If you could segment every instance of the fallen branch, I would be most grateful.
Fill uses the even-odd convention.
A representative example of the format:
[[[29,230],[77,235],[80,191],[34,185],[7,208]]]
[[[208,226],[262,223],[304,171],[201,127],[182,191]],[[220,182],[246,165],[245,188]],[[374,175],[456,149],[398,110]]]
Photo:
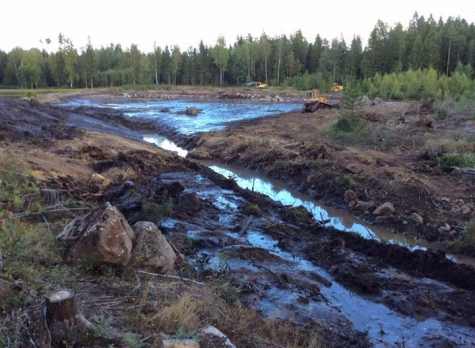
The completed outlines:
[[[75,208],[69,208],[61,207],[63,208],[47,209],[43,209],[42,211],[38,212],[29,212],[29,211],[21,213],[14,214],[15,219],[16,218],[28,216],[37,215],[41,215],[45,213],[60,212],[68,211],[87,210],[91,208],[89,207]]]
[[[470,174],[475,175],[475,168],[462,168],[454,167],[454,170],[463,174]]]
[[[153,273],[141,270],[139,270],[136,272],[143,274],[165,278],[175,279],[178,280],[186,282],[190,282],[201,286],[207,285],[205,283],[199,282],[192,279],[186,278],[185,278],[178,276],[169,275]]]

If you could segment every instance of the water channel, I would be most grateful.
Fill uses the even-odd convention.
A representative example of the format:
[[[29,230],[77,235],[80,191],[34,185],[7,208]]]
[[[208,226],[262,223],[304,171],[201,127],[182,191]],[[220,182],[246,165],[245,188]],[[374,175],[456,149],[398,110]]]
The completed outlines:
[[[296,308],[302,320],[312,317],[317,313],[327,322],[348,319],[357,330],[367,333],[370,340],[376,347],[400,347],[401,338],[407,347],[418,345],[423,338],[440,334],[455,341],[462,337],[467,342],[472,342],[473,337],[471,329],[441,322],[433,318],[421,321],[400,315],[382,304],[373,302],[346,289],[335,281],[324,269],[314,266],[311,262],[279,249],[275,240],[251,228],[242,243],[264,249],[286,261],[286,264],[277,264],[272,266],[296,276],[305,277],[305,274],[315,272],[332,281],[331,287],[320,287],[322,295],[331,300],[330,304],[324,305],[318,301],[311,301],[305,305],[299,305],[299,294],[274,287],[270,289],[268,294],[259,300],[255,305],[270,317],[285,317],[289,314],[283,309],[291,307]],[[110,104],[81,100],[68,102],[68,107],[86,106],[110,107],[122,110],[128,117],[146,117],[175,128],[184,134],[223,129],[226,123],[233,120],[255,117],[263,117],[291,110],[299,106],[292,104],[265,105],[253,104],[203,103],[176,101]],[[358,233],[364,237],[401,244],[411,249],[425,248],[409,240],[396,239],[394,234],[363,222],[343,211],[328,207],[292,189],[283,183],[258,176],[252,172],[214,163],[204,163],[214,171],[224,176],[233,178],[239,186],[264,194],[277,201],[289,206],[303,206],[312,213],[316,220],[329,220],[328,225],[340,230]],[[233,217],[238,214],[239,199],[230,191],[215,188],[203,178],[198,178],[201,184],[197,194],[203,199],[211,201],[218,207],[224,207],[220,222],[232,221]],[[154,134],[143,134],[143,140],[186,157],[187,151],[178,147],[170,140]],[[228,262],[233,270],[257,271],[255,265],[239,259],[233,259]],[[164,176],[161,180],[179,180],[187,188],[187,181],[194,182],[198,179],[184,175],[177,179],[176,173]],[[199,117],[188,117],[180,112],[189,106],[195,106],[203,110]],[[201,250],[213,255],[209,260],[209,267],[216,267],[220,262],[219,255],[207,250]],[[188,230],[190,238],[199,238],[202,231],[192,226]],[[172,219],[163,223],[161,227],[173,229],[178,222]],[[171,111],[165,113],[157,111],[165,108]],[[381,331],[383,327],[386,336],[382,340]],[[397,277],[396,273],[387,276]],[[235,234],[229,237],[236,239]],[[310,283],[312,278],[305,280]],[[444,285],[437,283],[439,287]]]
[[[122,111],[128,117],[135,117],[155,120],[159,124],[174,128],[181,134],[191,134],[202,132],[221,130],[225,128],[226,123],[238,120],[249,119],[269,116],[299,109],[302,105],[294,103],[245,103],[211,102],[176,100],[141,101],[113,103],[84,99],[75,99],[61,105],[70,108],[85,106],[103,108],[111,108]],[[339,230],[358,233],[365,238],[370,238],[401,245],[413,250],[426,248],[423,242],[412,240],[383,229],[368,224],[354,217],[345,211],[329,207],[300,193],[281,182],[262,177],[253,172],[216,163],[205,163],[213,170],[227,177],[232,177],[239,186],[254,190],[286,205],[297,206],[301,205],[311,212],[316,220],[330,220],[328,225]],[[155,144],[159,147],[176,153],[185,158],[188,151],[179,147],[173,142],[165,137],[154,134],[143,134],[143,140]],[[475,259],[463,257],[448,255],[450,259],[475,266]],[[192,105],[200,110],[198,117],[191,117],[184,114],[184,110]]]

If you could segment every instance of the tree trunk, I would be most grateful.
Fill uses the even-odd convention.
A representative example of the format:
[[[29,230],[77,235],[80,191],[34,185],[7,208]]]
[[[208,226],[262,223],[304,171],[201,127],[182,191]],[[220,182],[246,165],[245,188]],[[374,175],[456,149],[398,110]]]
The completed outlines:
[[[3,270],[3,260],[1,246],[0,247],[0,274]]]
[[[156,54],[155,57],[155,75],[156,85],[158,85],[158,74],[157,63]]]
[[[57,346],[64,343],[74,345],[81,344],[87,336],[89,331],[94,329],[93,324],[86,319],[81,312],[76,300],[76,296],[73,291],[66,289],[62,289],[50,292],[45,296],[46,304],[46,322],[48,329],[51,334],[51,346]]]

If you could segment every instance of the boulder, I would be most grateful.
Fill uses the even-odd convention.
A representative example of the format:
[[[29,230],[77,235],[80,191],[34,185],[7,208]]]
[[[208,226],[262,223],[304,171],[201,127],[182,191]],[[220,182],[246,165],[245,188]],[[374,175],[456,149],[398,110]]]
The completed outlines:
[[[182,192],[178,197],[177,202],[175,206],[175,210],[179,212],[187,213],[188,214],[193,213],[197,213],[201,208],[201,203],[198,196],[195,192]]]
[[[66,245],[66,249],[62,258],[67,262],[77,261],[82,260],[94,263],[100,263],[119,266],[126,266],[129,262],[131,258],[132,246],[135,239],[135,234],[123,215],[118,209],[107,202],[105,204],[94,209],[87,214],[78,217],[68,224],[56,238],[59,241]]]
[[[388,216],[394,213],[395,210],[393,204],[389,202],[386,202],[374,210],[373,215],[378,216]]]
[[[351,202],[355,202],[355,204],[353,204],[353,206],[357,204],[356,203],[358,200],[358,198],[355,192],[351,190],[346,190],[344,194],[344,200],[349,206]]]
[[[410,216],[411,220],[412,220],[416,223],[422,225],[423,223],[423,219],[420,215],[416,213],[412,213]]]
[[[443,226],[439,227],[438,232],[440,233],[438,234],[444,235],[448,235],[451,230],[451,226],[446,223]]]
[[[209,342],[214,343],[213,346],[217,346],[225,348],[236,348],[236,346],[232,343],[231,342],[226,335],[221,332],[220,330],[213,326],[209,326],[207,327],[202,329],[199,334],[201,337],[202,335],[201,340],[205,342]]]
[[[357,174],[361,172],[361,168],[357,165],[353,163],[349,163],[351,164],[346,165],[345,169],[351,173],[353,174]]]
[[[374,202],[372,201],[367,202],[358,200],[356,203],[357,203],[354,208],[356,210],[368,211],[374,208]]]
[[[187,114],[185,115],[193,116],[197,116],[198,114],[198,109],[195,107],[191,107],[187,108],[185,112]]]
[[[188,155],[189,158],[201,160],[208,160],[213,158],[209,153],[209,152],[203,149],[199,148],[198,149],[194,149],[194,150],[189,152]]]
[[[147,221],[141,221],[133,224],[133,230],[137,237],[132,253],[132,263],[140,267],[144,267],[159,273],[165,273],[172,270],[176,259],[176,254],[164,236],[154,223]]]

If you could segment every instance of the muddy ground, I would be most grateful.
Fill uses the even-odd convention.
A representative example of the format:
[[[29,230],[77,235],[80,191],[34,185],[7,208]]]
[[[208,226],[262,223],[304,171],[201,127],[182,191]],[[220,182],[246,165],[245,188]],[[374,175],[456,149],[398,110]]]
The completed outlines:
[[[234,196],[231,206],[218,206],[202,198],[199,210],[192,213],[178,209],[174,209],[173,222],[160,227],[184,255],[196,261],[203,277],[209,276],[210,268],[205,264],[226,250],[224,269],[219,266],[220,276],[227,276],[240,291],[242,305],[259,307],[264,314],[291,318],[299,325],[313,326],[321,331],[330,346],[396,346],[466,347],[475,344],[475,268],[449,261],[443,251],[411,252],[405,248],[363,239],[352,233],[344,233],[323,226],[300,211],[285,207],[257,194],[239,188],[232,180],[222,177],[197,163],[139,141],[139,130],[163,132],[162,128],[145,121],[131,122],[116,111],[84,108],[68,111],[51,104],[0,98],[0,159],[3,165],[13,159],[18,171],[29,170],[42,185],[57,188],[88,201],[91,205],[119,198],[110,194],[127,179],[145,186],[155,176],[169,189],[178,181],[180,189],[200,192],[204,177],[219,196]],[[399,233],[431,241],[454,238],[472,215],[473,176],[456,172],[444,173],[432,156],[421,151],[425,139],[438,136],[438,129],[416,125],[420,103],[398,103],[375,106],[367,113],[376,125],[374,139],[364,147],[342,145],[320,137],[319,130],[335,120],[336,112],[326,111],[316,114],[293,113],[238,123],[226,130],[184,138],[173,133],[166,134],[191,151],[191,158],[213,159],[248,168],[282,180],[311,196]],[[352,324],[339,303],[323,292],[335,282],[372,303],[381,303],[398,315],[420,322],[436,320],[445,327],[415,333],[416,325],[398,333],[379,320],[369,323],[365,329]],[[279,250],[309,261],[317,268],[307,271],[297,271],[290,260],[250,242],[252,233],[260,233],[272,239]],[[344,200],[345,187],[338,184],[337,177],[351,177],[353,190],[366,205],[360,210],[348,207]],[[393,215],[383,218],[374,217],[371,213],[373,208],[387,201],[392,202],[396,209]],[[99,173],[112,182],[107,190],[90,181],[92,173]],[[439,228],[447,222],[455,232],[448,237],[440,235]],[[424,219],[422,224],[410,218],[414,211]],[[225,220],[219,218],[230,210],[234,213]],[[391,136],[391,147],[381,146]],[[446,124],[443,129],[453,133],[453,127]],[[295,299],[294,303],[287,303],[284,298]],[[404,123],[397,121],[404,114]],[[272,311],[279,306],[279,315]],[[276,294],[282,301],[275,302]]]

